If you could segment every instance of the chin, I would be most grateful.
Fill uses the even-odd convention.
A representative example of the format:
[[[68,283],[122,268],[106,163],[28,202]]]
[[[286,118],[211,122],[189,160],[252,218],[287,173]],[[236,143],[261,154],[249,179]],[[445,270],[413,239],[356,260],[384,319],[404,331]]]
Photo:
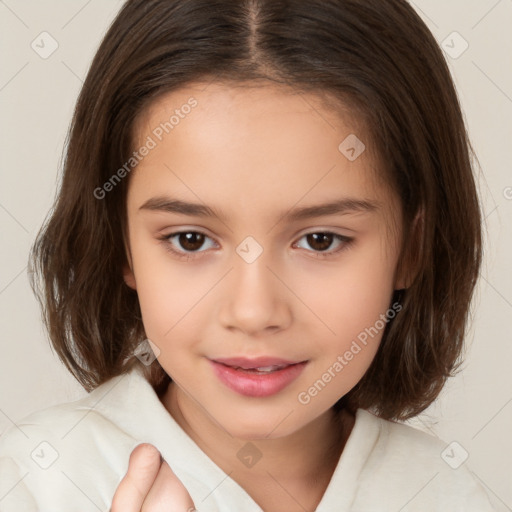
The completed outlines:
[[[257,414],[259,415],[242,413],[231,418],[219,418],[219,423],[235,438],[248,441],[253,440],[268,440],[283,437],[291,434],[297,430],[296,425],[293,426],[284,420],[287,416],[282,414],[272,415],[268,413]],[[293,415],[294,414],[290,414],[290,419]]]

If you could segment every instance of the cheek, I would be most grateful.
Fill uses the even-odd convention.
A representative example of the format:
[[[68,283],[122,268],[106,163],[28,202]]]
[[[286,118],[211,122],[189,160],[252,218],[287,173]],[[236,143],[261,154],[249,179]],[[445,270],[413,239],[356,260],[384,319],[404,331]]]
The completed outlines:
[[[300,287],[298,294],[316,315],[316,319],[311,315],[303,316],[311,319],[304,322],[302,331],[308,333],[306,337],[316,341],[310,344],[310,352],[313,362],[309,372],[308,379],[301,404],[313,399],[319,410],[330,405],[353,388],[362,377],[375,357],[387,323],[387,316],[394,317],[391,301],[393,290],[393,260],[383,257],[378,248],[370,249],[347,257],[319,273],[303,273],[308,277],[296,285]]]
[[[317,327],[322,334],[322,340],[340,349],[349,341],[354,338],[362,331],[373,326],[380,317],[388,310],[393,291],[394,260],[386,257],[377,249],[369,247],[367,251],[349,252],[337,262],[321,267],[317,266],[312,270],[304,269],[293,285],[299,296],[318,319]]]
[[[204,294],[204,290],[196,290],[192,283],[182,283],[178,276],[167,276],[159,274],[156,279],[148,278],[137,290],[144,324],[148,337],[153,336],[155,340],[165,341],[174,338],[180,326],[186,324],[190,327],[190,318],[196,319],[194,303],[196,304]]]
[[[199,333],[203,328],[208,319],[209,291],[218,279],[218,272],[204,270],[171,260],[163,248],[159,247],[138,252],[138,258],[134,262],[137,286],[137,292],[146,334],[158,347],[161,351],[164,359],[169,351],[179,351],[180,347],[189,347],[200,339]]]
[[[138,299],[147,336],[154,341],[161,340],[167,331],[172,328],[179,319],[185,312],[181,310],[188,303],[187,296],[193,293],[190,287],[184,286],[183,278],[180,274],[178,266],[169,264],[169,259],[162,247],[153,243],[138,247],[135,244],[132,252]]]

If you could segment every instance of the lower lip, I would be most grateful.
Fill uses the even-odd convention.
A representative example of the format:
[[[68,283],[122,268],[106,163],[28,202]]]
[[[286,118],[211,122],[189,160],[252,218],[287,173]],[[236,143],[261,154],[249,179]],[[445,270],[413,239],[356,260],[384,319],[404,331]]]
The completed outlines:
[[[221,382],[234,391],[244,396],[257,397],[266,397],[276,394],[287,386],[297,378],[308,362],[297,363],[269,373],[249,373],[212,361],[211,361],[215,373]]]

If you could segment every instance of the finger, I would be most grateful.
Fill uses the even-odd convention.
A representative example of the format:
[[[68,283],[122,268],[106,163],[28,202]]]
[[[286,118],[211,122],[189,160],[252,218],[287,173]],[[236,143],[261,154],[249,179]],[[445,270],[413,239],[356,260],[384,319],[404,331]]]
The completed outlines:
[[[196,510],[193,501],[185,487],[171,469],[168,464],[164,461],[161,466],[153,485],[144,502],[141,512],[192,512]]]
[[[158,474],[161,464],[160,452],[151,444],[144,443],[137,446],[131,453],[127,472],[116,490],[112,503],[111,512],[140,512],[145,499],[149,492]]]

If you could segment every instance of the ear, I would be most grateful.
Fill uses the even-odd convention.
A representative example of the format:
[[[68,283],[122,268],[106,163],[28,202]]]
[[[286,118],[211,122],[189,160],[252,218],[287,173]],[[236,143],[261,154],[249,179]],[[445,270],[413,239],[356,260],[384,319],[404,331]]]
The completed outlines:
[[[133,290],[137,290],[135,276],[131,266],[131,263],[126,263],[123,267],[123,278],[128,287],[132,288]]]
[[[404,244],[404,249],[397,267],[394,286],[395,290],[400,290],[409,288],[412,284],[418,273],[419,256],[422,252],[422,244],[424,225],[424,212],[423,208],[418,211],[413,220],[407,244]]]
[[[133,266],[130,248],[127,242],[126,237],[124,237],[124,241],[125,251],[127,261],[123,266],[123,278],[127,286],[135,290],[137,289],[135,276],[133,270]]]

